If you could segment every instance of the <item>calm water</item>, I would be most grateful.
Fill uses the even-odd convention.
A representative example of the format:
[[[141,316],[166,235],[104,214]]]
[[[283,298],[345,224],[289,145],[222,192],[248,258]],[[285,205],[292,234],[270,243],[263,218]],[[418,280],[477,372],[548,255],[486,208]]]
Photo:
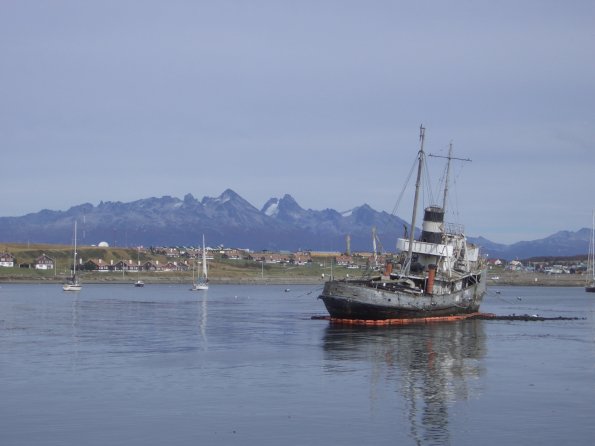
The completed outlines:
[[[537,444],[541,445],[592,444],[595,438],[595,297],[578,288],[501,288],[500,296],[491,291],[481,309],[500,314],[531,314],[582,317],[586,320],[535,322],[474,321],[419,326],[378,328],[335,327],[323,320],[311,320],[310,316],[326,314],[314,286],[294,286],[286,293],[283,286],[214,286],[206,293],[189,292],[188,286],[85,285],[81,293],[64,293],[59,285],[1,285],[0,290],[0,445],[16,445],[369,445],[447,444],[462,445]]]

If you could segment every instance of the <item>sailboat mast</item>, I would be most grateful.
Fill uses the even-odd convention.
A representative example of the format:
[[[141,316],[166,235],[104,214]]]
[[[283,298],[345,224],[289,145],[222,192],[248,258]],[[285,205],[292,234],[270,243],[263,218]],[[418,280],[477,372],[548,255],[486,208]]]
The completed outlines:
[[[204,235],[203,233],[203,238],[202,243],[203,241],[202,258],[202,263],[203,277],[206,281],[207,277],[207,272],[206,257],[205,242]]]
[[[590,266],[592,277],[592,282],[595,282],[595,208],[592,212],[592,232],[590,245],[589,252],[590,261],[589,262],[588,269]]]
[[[77,220],[75,220],[74,231],[74,243],[73,262],[73,277],[76,276],[76,268],[77,248]]]
[[[377,252],[376,237],[376,227],[373,227],[372,230],[372,238],[374,262],[374,266],[375,268],[378,264]]]
[[[415,227],[419,197],[419,193],[421,182],[422,169],[425,156],[424,149],[425,128],[421,124],[420,129],[420,149],[418,153],[418,168],[414,200],[413,210],[409,238],[408,260],[406,264],[406,273],[408,273],[410,269],[412,260],[413,244],[415,232]]]

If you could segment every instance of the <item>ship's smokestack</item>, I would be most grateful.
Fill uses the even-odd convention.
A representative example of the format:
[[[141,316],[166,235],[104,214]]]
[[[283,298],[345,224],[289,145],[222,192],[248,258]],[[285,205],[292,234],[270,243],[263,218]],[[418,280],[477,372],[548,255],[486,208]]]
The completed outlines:
[[[430,243],[434,243],[438,244],[442,243],[443,226],[444,218],[444,209],[437,206],[430,206],[425,209],[420,241]]]
[[[431,294],[433,293],[433,289],[435,278],[436,271],[437,267],[435,264],[432,264],[428,265],[428,276],[426,286],[426,294]]]

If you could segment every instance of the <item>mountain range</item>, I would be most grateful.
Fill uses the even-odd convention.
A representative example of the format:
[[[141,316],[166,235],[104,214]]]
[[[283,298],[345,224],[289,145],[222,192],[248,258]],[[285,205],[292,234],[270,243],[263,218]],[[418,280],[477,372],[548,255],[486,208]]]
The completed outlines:
[[[302,208],[290,195],[269,199],[260,210],[229,188],[218,197],[205,197],[199,201],[189,193],[182,199],[169,196],[147,198],[127,203],[119,202],[102,202],[95,206],[89,203],[74,206],[65,211],[44,210],[18,217],[0,217],[0,242],[72,244],[74,220],[78,221],[78,243],[90,245],[104,241],[113,246],[197,246],[204,233],[209,245],[274,251],[287,250],[346,251],[346,236],[350,237],[351,251],[372,251],[372,227],[386,251],[394,251],[396,239],[403,236],[404,228],[410,226],[403,219],[385,212],[376,211],[366,204],[345,212],[328,209],[320,211]],[[543,239],[506,245],[492,242],[482,237],[469,239],[482,247],[482,251],[492,257],[508,259],[542,256],[569,256],[587,253],[590,234],[588,227],[575,232],[561,231]]]

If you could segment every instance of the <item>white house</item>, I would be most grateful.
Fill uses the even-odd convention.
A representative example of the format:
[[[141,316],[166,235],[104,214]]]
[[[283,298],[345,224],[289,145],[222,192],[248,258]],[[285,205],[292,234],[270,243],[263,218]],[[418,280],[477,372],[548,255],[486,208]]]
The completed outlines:
[[[15,263],[15,258],[12,254],[8,253],[0,253],[0,267],[14,267]]]
[[[40,255],[35,261],[35,269],[46,270],[54,269],[54,264],[55,264],[54,260],[45,254]]]
[[[518,271],[522,270],[523,266],[522,262],[521,262],[517,260],[513,260],[509,262],[506,268],[508,270],[514,271]]]

